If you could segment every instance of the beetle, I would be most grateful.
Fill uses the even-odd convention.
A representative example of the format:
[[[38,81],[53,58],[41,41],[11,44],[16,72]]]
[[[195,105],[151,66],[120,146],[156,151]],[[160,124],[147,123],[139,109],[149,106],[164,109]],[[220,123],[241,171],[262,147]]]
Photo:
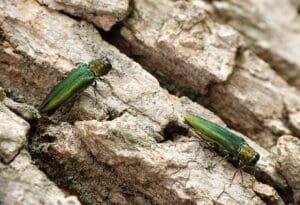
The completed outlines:
[[[59,107],[65,103],[70,99],[76,95],[84,91],[84,90],[95,82],[95,78],[102,76],[106,74],[111,70],[112,66],[110,62],[106,57],[104,57],[90,61],[87,65],[86,63],[81,64],[74,70],[69,73],[66,78],[57,84],[46,97],[41,104],[38,109],[40,113],[51,114],[56,111]]]
[[[247,166],[255,166],[260,157],[259,153],[258,153],[242,138],[238,136],[232,132],[224,128],[217,124],[203,118],[190,113],[186,113],[184,117],[186,122],[194,129],[199,133],[200,132],[205,141],[217,145],[217,148],[226,155],[238,160],[240,165]]]

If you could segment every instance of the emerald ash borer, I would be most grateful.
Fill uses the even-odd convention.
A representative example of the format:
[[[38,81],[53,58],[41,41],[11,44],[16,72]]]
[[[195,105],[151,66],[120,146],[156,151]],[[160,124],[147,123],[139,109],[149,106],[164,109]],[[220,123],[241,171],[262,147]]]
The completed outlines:
[[[71,98],[85,90],[89,86],[95,82],[95,78],[102,76],[108,73],[112,67],[110,62],[107,58],[103,58],[97,59],[92,61],[87,64],[81,64],[74,70],[68,74],[66,78],[57,84],[46,97],[39,107],[39,112],[42,113],[52,114],[52,113]]]
[[[184,117],[188,124],[197,131],[201,133],[204,140],[216,146],[220,152],[224,153],[225,155],[233,158],[239,161],[239,165],[246,166],[255,166],[260,157],[260,155],[251,147],[247,143],[244,139],[240,137],[226,129],[212,122],[198,116],[187,113]]]

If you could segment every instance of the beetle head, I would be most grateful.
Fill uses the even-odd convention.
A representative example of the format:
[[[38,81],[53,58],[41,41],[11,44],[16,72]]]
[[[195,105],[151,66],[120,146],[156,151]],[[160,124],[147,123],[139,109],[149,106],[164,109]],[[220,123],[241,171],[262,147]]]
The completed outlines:
[[[112,68],[112,66],[110,62],[107,57],[103,57],[98,59],[93,60],[88,64],[90,69],[94,73],[96,77],[99,77],[104,75],[108,73]]]
[[[238,157],[241,161],[244,164],[248,166],[255,166],[260,157],[260,155],[252,148],[247,144],[245,143],[246,144],[242,144],[239,152]]]

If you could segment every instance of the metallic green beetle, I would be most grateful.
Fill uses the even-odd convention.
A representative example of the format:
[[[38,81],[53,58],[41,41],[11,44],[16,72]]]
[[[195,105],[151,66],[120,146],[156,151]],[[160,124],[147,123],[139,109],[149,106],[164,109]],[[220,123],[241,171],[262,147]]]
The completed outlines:
[[[89,86],[95,82],[95,78],[102,76],[108,73],[112,67],[110,61],[106,58],[97,59],[92,61],[87,64],[81,64],[73,71],[68,74],[66,78],[56,85],[52,90],[47,96],[39,107],[39,112],[44,113],[51,114],[63,104],[69,100],[69,99],[83,91]]]
[[[240,164],[248,166],[255,166],[260,157],[260,156],[254,149],[250,147],[244,139],[238,136],[226,129],[212,122],[198,116],[191,114],[186,114],[184,117],[188,124],[192,127],[197,131],[201,133],[204,139],[210,143],[215,144],[221,149],[221,151],[225,152],[225,155],[229,155],[229,156],[239,160]]]

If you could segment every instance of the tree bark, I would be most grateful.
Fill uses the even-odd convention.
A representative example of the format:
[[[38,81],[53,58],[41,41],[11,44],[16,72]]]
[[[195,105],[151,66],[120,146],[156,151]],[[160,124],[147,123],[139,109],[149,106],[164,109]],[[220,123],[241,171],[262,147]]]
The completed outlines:
[[[300,75],[297,54],[298,31],[289,26],[290,21],[298,27],[297,5],[289,1],[267,0],[256,2],[248,0],[241,3],[230,1],[209,1],[133,0],[111,1],[15,0],[1,0],[0,27],[1,31],[0,60],[0,108],[0,128],[0,199],[0,204],[71,204],[273,204],[300,204],[300,158],[300,93],[298,89]],[[256,166],[237,173],[238,169],[207,145],[203,139],[188,127],[183,118],[186,112],[194,113],[230,129],[245,139],[261,156]],[[80,63],[85,63],[103,56],[107,57],[112,63],[112,70],[106,75],[97,80],[96,86],[89,88],[50,116],[40,116],[36,108],[51,89]],[[271,15],[265,10],[271,1],[279,3]],[[290,15],[284,16],[279,14],[286,10]]]

